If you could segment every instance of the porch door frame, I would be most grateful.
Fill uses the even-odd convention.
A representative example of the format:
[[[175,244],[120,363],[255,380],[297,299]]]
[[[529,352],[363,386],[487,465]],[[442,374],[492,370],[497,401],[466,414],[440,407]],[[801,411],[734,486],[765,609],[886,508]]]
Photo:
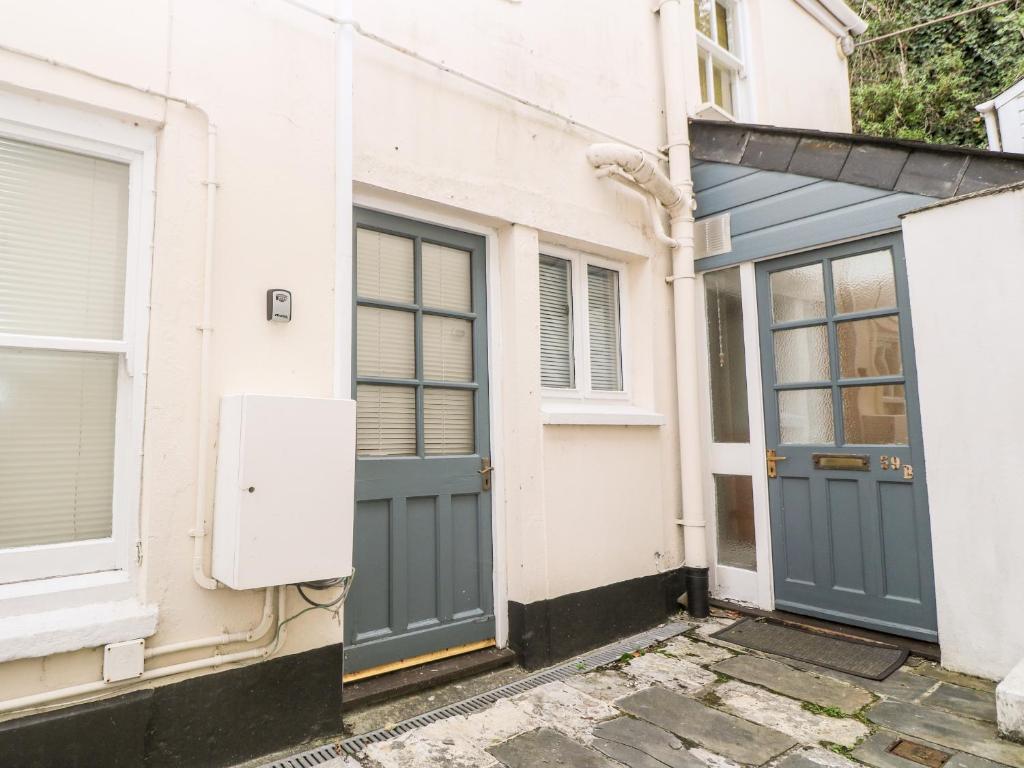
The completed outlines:
[[[699,366],[702,399],[701,428],[707,465],[703,490],[708,523],[706,531],[712,593],[716,597],[769,610],[775,610],[774,571],[768,481],[765,468],[766,426],[762,371],[760,326],[756,276],[757,264],[800,254],[848,251],[852,254],[874,248],[891,247],[896,257],[903,258],[902,230],[893,230],[837,242],[831,242],[731,265],[702,270],[698,261],[697,308],[701,347]],[[740,271],[750,438],[750,444],[734,445],[713,444],[712,439],[709,358],[710,341],[708,334],[704,282],[704,274],[738,267]],[[718,564],[717,529],[718,522],[714,482],[714,474],[750,475],[752,479],[757,567],[756,573]],[[922,427],[919,412],[908,415],[912,439],[923,452]],[[909,359],[913,367],[914,356],[911,308],[905,295],[899,300],[908,302],[901,310],[909,329]],[[926,484],[925,463],[919,459],[919,482]],[[917,383],[915,369],[911,374],[915,387]],[[906,274],[897,280],[906,281]]]
[[[491,487],[492,592],[495,626],[495,646],[506,648],[509,640],[507,513],[504,495],[506,484],[504,435],[504,370],[501,314],[502,308],[499,237],[498,230],[483,223],[470,213],[457,212],[448,207],[422,200],[416,200],[357,182],[353,186],[348,231],[354,232],[352,221],[356,209],[385,214],[477,235],[485,239],[486,314],[487,374],[489,382],[490,455],[492,460]],[[353,236],[350,257],[343,276],[336,282],[337,342],[340,365],[335,375],[344,379],[344,387],[352,387],[354,368],[355,337],[353,332],[356,301],[352,279],[355,257]]]
[[[755,262],[751,261],[698,273],[697,294],[697,311],[702,353],[698,362],[702,396],[701,425],[706,464],[703,494],[708,523],[706,530],[712,596],[767,610],[774,610],[774,591],[768,487],[764,470],[765,442],[765,425],[762,393]],[[743,331],[749,426],[749,443],[737,444],[713,443],[712,436],[709,357],[710,341],[708,330],[704,284],[704,273],[739,268],[743,317]],[[752,484],[757,570],[753,571],[718,564],[718,520],[714,475],[750,475]]]

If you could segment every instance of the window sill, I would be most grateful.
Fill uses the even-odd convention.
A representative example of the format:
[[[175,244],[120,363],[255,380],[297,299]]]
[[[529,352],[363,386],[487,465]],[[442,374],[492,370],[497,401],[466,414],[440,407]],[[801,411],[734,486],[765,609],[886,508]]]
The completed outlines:
[[[580,403],[543,403],[541,411],[543,425],[595,425],[659,427],[666,424],[666,418],[660,413],[620,404]]]
[[[156,606],[141,604],[135,600],[101,603],[10,617],[0,622],[0,663],[22,658],[35,658],[101,646],[111,643],[152,636],[156,630],[158,610]]]

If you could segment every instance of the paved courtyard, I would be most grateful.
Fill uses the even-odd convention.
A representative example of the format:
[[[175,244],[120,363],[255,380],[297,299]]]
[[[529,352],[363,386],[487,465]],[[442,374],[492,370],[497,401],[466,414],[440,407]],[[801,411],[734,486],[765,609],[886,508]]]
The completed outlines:
[[[994,684],[948,672],[931,663],[914,659],[883,682],[869,681],[779,657],[754,652],[708,637],[734,619],[718,617],[696,625],[689,632],[603,669],[542,686],[495,704],[480,713],[447,719],[369,748],[357,757],[333,761],[331,768],[491,768],[541,768],[548,766],[583,768],[726,768],[743,765],[777,768],[842,768],[864,764],[877,768],[940,768],[995,768],[998,764],[1024,768],[1024,747],[996,737]],[[915,762],[890,751],[896,744],[898,752],[919,758]]]

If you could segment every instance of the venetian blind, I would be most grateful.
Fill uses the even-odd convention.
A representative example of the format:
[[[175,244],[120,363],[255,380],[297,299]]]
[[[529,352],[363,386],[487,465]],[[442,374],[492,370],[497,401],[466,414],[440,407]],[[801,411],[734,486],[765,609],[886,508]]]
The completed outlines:
[[[622,391],[622,378],[619,309],[619,294],[618,275],[616,271],[588,265],[587,270],[591,389],[602,391]]]
[[[574,372],[572,326],[571,267],[568,261],[541,255],[539,271],[540,291],[541,382],[543,387],[558,388],[571,388],[575,385]]]
[[[128,220],[128,169],[127,165],[0,137],[0,332],[41,337],[62,336],[96,339],[122,339]],[[110,537],[112,528],[115,419],[119,356],[114,354],[0,347],[0,522],[0,549]]]

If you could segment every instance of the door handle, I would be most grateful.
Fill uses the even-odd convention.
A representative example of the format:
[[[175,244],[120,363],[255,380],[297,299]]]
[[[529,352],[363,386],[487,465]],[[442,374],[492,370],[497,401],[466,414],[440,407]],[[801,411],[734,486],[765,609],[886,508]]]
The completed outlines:
[[[778,477],[777,468],[777,462],[786,460],[787,457],[777,455],[776,450],[772,449],[766,450],[766,456],[767,476],[771,479]]]
[[[482,490],[486,491],[491,489],[491,475],[494,470],[494,468],[489,457],[481,457],[481,469],[477,471],[482,475]]]

